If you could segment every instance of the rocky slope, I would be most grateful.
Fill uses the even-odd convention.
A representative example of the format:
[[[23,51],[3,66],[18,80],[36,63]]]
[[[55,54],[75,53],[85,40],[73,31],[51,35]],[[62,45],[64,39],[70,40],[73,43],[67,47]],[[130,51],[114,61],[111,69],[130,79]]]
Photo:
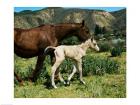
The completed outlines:
[[[71,23],[76,22],[74,23],[79,23],[83,20],[85,20],[86,23],[92,33],[95,32],[95,27],[105,28],[107,31],[111,31],[115,29],[116,30],[125,30],[126,24],[126,9],[115,12],[108,12],[101,10],[90,10],[86,9],[68,8],[62,8],[58,7],[52,8],[52,7],[50,8],[45,8],[41,10],[36,11],[32,11],[28,10],[17,13],[14,13],[14,27],[19,28],[29,28],[36,27],[43,24],[48,24],[65,23]],[[117,24],[117,27],[113,27],[116,26]]]

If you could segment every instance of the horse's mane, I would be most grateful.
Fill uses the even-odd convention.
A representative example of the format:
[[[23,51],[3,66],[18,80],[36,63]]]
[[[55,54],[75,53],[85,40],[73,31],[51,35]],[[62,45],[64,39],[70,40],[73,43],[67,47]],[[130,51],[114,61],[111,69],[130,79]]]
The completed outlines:
[[[72,24],[76,25],[80,25],[82,23],[59,23],[55,24],[42,24],[39,26],[36,27],[42,27],[48,25],[52,26],[56,26],[67,25],[74,25]]]

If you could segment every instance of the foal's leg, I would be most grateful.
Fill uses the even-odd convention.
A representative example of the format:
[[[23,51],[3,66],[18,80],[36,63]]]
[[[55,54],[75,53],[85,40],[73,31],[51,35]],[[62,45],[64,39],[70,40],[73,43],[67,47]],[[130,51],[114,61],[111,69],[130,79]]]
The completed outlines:
[[[55,72],[55,77],[53,78],[58,78],[58,75],[60,80],[60,81],[64,83],[65,84],[66,84],[59,70],[59,67],[58,67]],[[54,53],[51,53],[51,64],[53,65],[54,64],[56,59]]]
[[[80,77],[80,82],[84,84],[86,83],[83,81],[82,74],[82,60],[81,59],[77,61],[77,66],[79,71]]]
[[[69,77],[68,78],[67,84],[69,85],[70,83],[70,81],[73,76],[76,72],[76,68],[74,64],[73,66],[73,70]]]
[[[52,85],[54,88],[57,88],[55,84],[54,79],[55,73],[57,69],[62,62],[64,60],[60,60],[58,61],[57,59],[56,61],[52,67],[51,79]]]
[[[56,60],[55,55],[56,54],[52,53],[50,54],[51,62],[52,67],[53,66]],[[59,67],[58,67],[55,73],[55,78],[57,79],[59,75]]]
[[[59,73],[59,77],[60,81],[64,83],[65,86],[66,83],[63,78],[60,72]]]

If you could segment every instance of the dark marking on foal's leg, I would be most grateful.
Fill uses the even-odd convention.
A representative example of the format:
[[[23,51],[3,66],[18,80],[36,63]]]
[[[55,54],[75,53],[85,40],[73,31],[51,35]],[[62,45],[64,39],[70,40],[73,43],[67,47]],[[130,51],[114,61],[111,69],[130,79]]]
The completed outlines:
[[[66,80],[66,82],[65,86],[70,86],[70,81],[68,80]]]

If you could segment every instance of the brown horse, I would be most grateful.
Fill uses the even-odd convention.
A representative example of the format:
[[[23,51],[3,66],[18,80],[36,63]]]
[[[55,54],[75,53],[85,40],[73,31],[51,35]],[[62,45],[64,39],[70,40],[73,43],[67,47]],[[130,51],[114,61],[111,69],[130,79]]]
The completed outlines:
[[[38,56],[36,67],[34,71],[33,72],[32,76],[29,78],[33,81],[35,81],[39,73],[43,66],[43,61],[45,60],[44,49],[48,46],[58,46],[58,42],[59,44],[64,38],[69,37],[72,35],[76,36],[81,40],[79,41],[84,41],[90,38],[90,34],[89,29],[85,26],[85,22],[83,20],[82,23],[66,23],[54,25],[41,25],[41,26],[29,29],[23,29],[15,28],[14,31],[14,51],[16,54],[17,55],[23,58],[29,58]],[[17,78],[20,83],[21,80],[15,72],[14,73],[15,77]],[[50,53],[52,59],[54,55],[53,53]]]

